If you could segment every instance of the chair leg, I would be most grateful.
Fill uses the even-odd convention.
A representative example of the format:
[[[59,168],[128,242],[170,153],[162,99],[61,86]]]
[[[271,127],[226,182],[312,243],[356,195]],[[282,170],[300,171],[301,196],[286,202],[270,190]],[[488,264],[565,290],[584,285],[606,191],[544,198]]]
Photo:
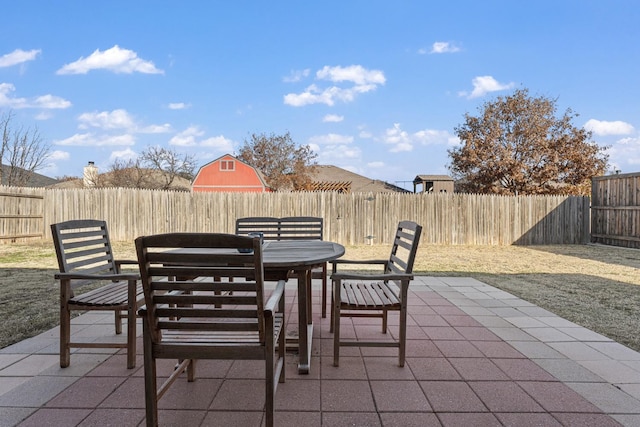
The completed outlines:
[[[275,404],[274,399],[275,395],[274,388],[275,386],[274,369],[273,365],[274,361],[273,354],[268,358],[267,356],[266,365],[267,371],[266,375],[265,388],[265,407],[266,427],[274,427],[274,408]]]
[[[63,368],[68,367],[70,363],[70,312],[66,303],[61,307],[60,316],[60,366]]]
[[[334,332],[334,321],[333,321],[335,309],[334,310],[334,305],[333,298],[334,300],[333,293],[333,288],[331,293],[330,312],[330,328],[329,332],[332,333]]]
[[[274,423],[275,393],[275,387],[276,387],[274,363],[275,363],[274,329],[273,316],[267,320],[265,327],[266,331],[265,341],[266,339],[265,352],[265,369],[266,373],[265,384],[265,407],[266,427],[273,427]]]
[[[121,310],[117,310],[114,312],[115,322],[115,333],[118,335],[122,333],[122,319],[123,315]]]
[[[70,309],[68,304],[70,288],[70,283],[67,281],[61,281],[60,296],[60,366],[64,368],[68,367],[70,363]]]
[[[322,310],[322,318],[326,318],[326,314],[327,292],[327,263],[324,263],[322,267],[322,292],[321,296]]]
[[[382,333],[386,334],[387,333],[388,325],[388,315],[387,317],[388,311],[385,309],[383,309],[382,318]]]
[[[131,369],[135,368],[136,364],[136,319],[135,308],[129,310],[127,322],[127,368]]]
[[[136,362],[136,339],[137,337],[136,328],[137,302],[136,297],[136,281],[134,281],[129,283],[128,295],[127,318],[127,368],[130,369],[135,368]]]
[[[193,382],[195,381],[196,373],[196,359],[190,359],[190,361],[188,365],[187,366],[187,378],[188,382]]]
[[[406,352],[406,333],[407,317],[407,313],[406,304],[401,309],[400,313],[399,338],[399,366],[403,368],[405,364]]]
[[[157,390],[156,367],[156,361],[152,353],[152,345],[150,333],[147,323],[146,317],[143,321],[144,364],[145,384],[145,395],[146,423],[147,427],[158,427],[158,403]]]
[[[339,367],[340,340],[340,324],[341,320],[340,311],[340,294],[335,289],[337,286],[335,281],[334,283],[333,290],[332,319],[334,338],[334,366]]]

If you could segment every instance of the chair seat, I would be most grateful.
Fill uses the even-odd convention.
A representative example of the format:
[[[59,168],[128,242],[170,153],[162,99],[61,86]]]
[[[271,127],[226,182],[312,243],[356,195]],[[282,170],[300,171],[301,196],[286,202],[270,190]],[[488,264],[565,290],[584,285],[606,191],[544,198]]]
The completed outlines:
[[[183,343],[190,345],[210,345],[212,344],[234,346],[232,345],[240,345],[244,346],[249,345],[253,342],[257,345],[261,344],[258,331],[208,331],[182,330],[176,329],[174,330],[165,330],[162,334],[162,346],[174,344],[179,345]],[[283,316],[278,312],[274,317],[274,343],[283,327]],[[182,320],[188,321],[188,319],[183,319]]]
[[[101,287],[74,297],[69,300],[69,304],[106,307],[117,306],[127,306],[128,296],[128,281],[119,281],[110,283]],[[142,286],[139,282],[136,287],[136,292],[137,298],[143,298],[143,291]]]
[[[400,300],[395,291],[387,283],[381,282],[342,282],[340,304],[341,309],[354,310],[375,310],[383,308],[390,310],[400,310]]]

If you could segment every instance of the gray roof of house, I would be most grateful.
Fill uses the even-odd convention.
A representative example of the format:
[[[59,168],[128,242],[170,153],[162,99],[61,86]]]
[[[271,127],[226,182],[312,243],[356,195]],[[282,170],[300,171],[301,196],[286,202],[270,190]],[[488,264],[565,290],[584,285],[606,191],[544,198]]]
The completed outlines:
[[[44,187],[49,186],[58,182],[58,180],[37,173],[33,173],[29,181],[25,186],[28,187]],[[9,174],[10,166],[2,164],[0,171],[2,175],[2,185],[7,185],[6,180]]]
[[[410,192],[405,189],[383,181],[369,178],[335,166],[329,165],[315,165],[316,172],[313,177],[313,182],[351,182],[351,193],[368,192]]]

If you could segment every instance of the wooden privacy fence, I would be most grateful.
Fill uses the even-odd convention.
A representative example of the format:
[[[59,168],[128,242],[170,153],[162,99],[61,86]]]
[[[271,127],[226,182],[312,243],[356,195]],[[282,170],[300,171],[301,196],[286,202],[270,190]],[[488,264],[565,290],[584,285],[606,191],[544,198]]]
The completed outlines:
[[[28,238],[42,238],[44,231],[43,223],[44,201],[43,191],[40,189],[36,189],[20,187],[6,187],[0,186],[0,243],[5,242],[11,242]]]
[[[592,201],[591,224],[592,231],[591,238],[592,242],[634,248],[640,248],[640,172],[631,174],[621,174],[592,178]]]
[[[110,189],[39,189],[43,199],[41,232],[47,238],[51,238],[48,224],[72,219],[93,218],[107,220],[112,240],[131,240],[140,235],[180,231],[222,232],[234,233],[236,218],[251,216],[319,216],[324,218],[325,239],[348,245],[375,244],[389,244],[395,233],[395,228],[399,220],[414,220],[423,226],[422,242],[426,244],[506,245],[513,244],[580,244],[589,242],[589,198],[570,196],[503,196],[437,193],[433,194],[365,193],[342,194],[329,192],[305,193],[196,193],[116,188]]]

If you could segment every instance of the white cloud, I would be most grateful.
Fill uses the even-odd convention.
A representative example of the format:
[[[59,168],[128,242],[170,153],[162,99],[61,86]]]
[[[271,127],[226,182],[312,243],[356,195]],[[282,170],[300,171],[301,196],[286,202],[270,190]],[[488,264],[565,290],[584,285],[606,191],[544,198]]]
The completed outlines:
[[[168,104],[168,108],[172,110],[180,110],[185,109],[190,107],[190,105],[185,103],[179,102],[181,103],[170,103]]]
[[[424,145],[443,145],[454,146],[458,145],[460,141],[458,137],[449,133],[448,131],[442,130],[436,130],[426,129],[414,133],[413,138],[418,142]]]
[[[391,152],[395,152],[412,151],[414,142],[412,140],[410,136],[407,132],[402,130],[399,123],[395,123],[392,128],[386,130],[384,135],[382,138],[385,143],[392,145]]]
[[[400,123],[394,123],[393,128],[387,129],[381,139],[385,143],[391,145],[390,152],[396,152],[413,151],[415,144],[428,145],[442,145],[453,146],[459,143],[457,136],[451,134],[447,131],[426,129],[411,133],[402,129]]]
[[[380,84],[384,84],[386,80],[383,72],[379,70],[368,70],[360,65],[354,65],[346,67],[337,66],[333,67],[327,66],[324,67],[316,73],[316,77],[321,80],[328,80],[334,82],[341,82],[346,81],[351,82],[357,85],[365,85],[372,84],[376,85]]]
[[[172,131],[172,128],[170,124],[166,123],[165,124],[159,125],[151,125],[137,129],[138,133],[150,134],[154,134],[167,133]]]
[[[483,96],[488,93],[498,91],[506,90],[515,87],[515,83],[511,82],[506,84],[500,83],[491,76],[478,76],[473,79],[472,83],[474,87],[473,91],[469,95],[466,91],[459,92],[459,96],[464,96],[470,98],[475,98]]]
[[[635,172],[640,164],[640,137],[627,137],[619,140],[612,144],[608,150],[610,164],[614,169],[618,169],[624,172]]]
[[[309,138],[309,143],[317,145],[328,145],[347,144],[351,144],[354,139],[352,136],[329,133],[331,134],[313,136]]]
[[[602,121],[594,119],[589,119],[584,126],[587,131],[590,131],[597,135],[601,136],[614,135],[626,135],[631,134],[635,131],[634,127],[630,124],[622,121]]]
[[[135,144],[135,139],[133,135],[128,134],[111,136],[112,135],[97,135],[90,133],[86,133],[84,134],[76,134],[66,139],[54,141],[54,145],[71,146],[131,146]]]
[[[67,108],[71,106],[71,102],[57,96],[46,94],[48,95],[39,96],[35,98],[31,105],[34,108],[57,109],[63,109]]]
[[[382,168],[386,167],[385,163],[381,161],[373,161],[375,162],[371,162],[367,163],[367,167],[372,168]]]
[[[59,97],[49,94],[36,97],[32,99],[11,97],[11,93],[15,91],[14,85],[7,83],[0,83],[0,107],[5,106],[16,109],[32,108],[53,109],[64,109],[68,108],[72,105],[71,102]]]
[[[331,133],[324,135],[317,135],[309,138],[308,144],[312,151],[318,154],[318,162],[321,164],[340,164],[346,159],[358,159],[362,156],[362,151],[357,145],[353,144],[354,140],[353,136]]]
[[[169,142],[170,145],[185,147],[191,147],[198,146],[214,148],[216,150],[227,152],[231,152],[233,149],[233,141],[221,135],[204,139],[199,139],[206,133],[197,126],[190,126],[190,127],[178,133],[171,138]]]
[[[334,104],[334,102],[330,94],[326,90],[323,94],[316,85],[308,86],[303,93],[297,94],[291,93],[284,96],[284,104],[296,107],[312,104],[323,103],[330,106]]]
[[[355,65],[347,67],[342,67],[338,66],[334,67],[325,66],[316,73],[316,79],[328,81],[335,83],[346,83],[351,84],[347,87],[342,87],[335,85],[324,88],[322,88],[315,84],[310,85],[301,94],[291,93],[284,96],[284,104],[296,107],[307,105],[321,103],[332,107],[337,101],[346,102],[352,102],[357,95],[375,90],[380,85],[384,84],[386,80],[382,71],[378,70],[368,70],[359,65]]]
[[[208,138],[200,142],[200,145],[204,147],[210,147],[223,152],[229,152],[233,151],[233,141],[227,138],[220,134],[219,136]]]
[[[133,129],[135,126],[134,121],[130,114],[125,109],[117,109],[110,112],[106,111],[100,112],[83,113],[78,118],[80,129],[86,129],[90,127],[94,127],[107,130],[110,129]]]
[[[183,131],[178,133],[171,138],[169,142],[170,145],[181,146],[193,146],[197,145],[196,141],[196,137],[204,135],[204,131],[200,130],[197,126],[191,126]]]
[[[303,70],[292,70],[289,75],[283,78],[283,81],[289,83],[293,83],[298,82],[302,80],[310,75],[310,69],[305,69]]]
[[[92,70],[104,69],[118,73],[130,74],[136,72],[147,74],[163,74],[163,71],[155,67],[153,62],[144,60],[138,57],[137,53],[131,50],[121,48],[115,44],[113,47],[104,51],[97,49],[87,58],[82,57],[76,61],[65,65],[57,71],[57,74],[85,74]]]
[[[373,137],[373,134],[369,131],[367,130],[365,126],[359,126],[359,138],[364,139],[369,139]]]
[[[53,161],[62,160],[67,160],[71,157],[70,156],[69,152],[59,150],[55,150],[50,153],[48,159]]]
[[[319,154],[319,159],[321,164],[329,164],[342,162],[346,159],[359,159],[362,153],[360,148],[355,145],[331,145],[324,148]]]
[[[121,160],[125,162],[131,160],[135,160],[138,156],[138,154],[130,148],[128,147],[123,150],[118,150],[112,152],[109,158],[110,162],[112,163],[117,160]]]
[[[365,93],[375,89],[376,85],[362,85],[349,88],[341,88],[333,86],[321,91],[316,85],[310,85],[302,94],[287,94],[284,98],[284,103],[295,107],[320,103],[330,106],[334,105],[336,101],[348,102],[352,102],[358,93]]]
[[[81,129],[98,128],[106,131],[113,130],[126,130],[133,133],[140,133],[151,134],[166,133],[171,131],[171,125],[169,124],[142,126],[135,121],[132,115],[123,109],[117,109],[110,112],[108,111],[83,113],[78,118],[79,123],[78,127]]]
[[[334,114],[328,114],[324,116],[322,121],[325,122],[341,122],[344,120],[344,116],[342,116]]]
[[[0,56],[0,68],[4,67],[8,67],[20,64],[29,61],[35,60],[37,56],[41,53],[41,49],[35,49],[26,51],[19,49],[13,50],[13,52]]]
[[[451,53],[459,52],[460,48],[454,44],[447,42],[434,42],[431,48],[428,53],[432,54]],[[422,54],[427,53],[426,49],[422,49],[418,52]]]

